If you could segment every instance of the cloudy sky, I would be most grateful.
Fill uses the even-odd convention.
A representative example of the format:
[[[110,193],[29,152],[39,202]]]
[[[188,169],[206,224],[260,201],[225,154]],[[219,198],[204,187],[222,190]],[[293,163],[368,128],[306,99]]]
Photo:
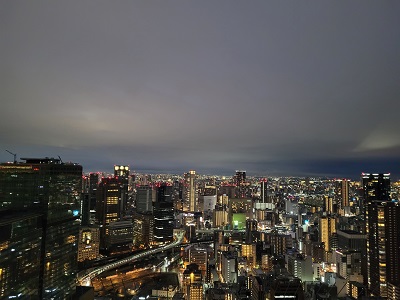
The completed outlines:
[[[174,1],[0,1],[0,161],[9,161],[13,158],[6,150],[17,153],[17,157],[60,157],[65,161],[80,162],[86,171],[111,171],[114,164],[129,164],[132,170],[154,172],[181,172],[194,169],[201,173],[233,174],[235,169],[243,169],[254,175],[303,175],[356,176],[362,172],[383,172],[400,173],[400,1],[238,1],[234,0]]]

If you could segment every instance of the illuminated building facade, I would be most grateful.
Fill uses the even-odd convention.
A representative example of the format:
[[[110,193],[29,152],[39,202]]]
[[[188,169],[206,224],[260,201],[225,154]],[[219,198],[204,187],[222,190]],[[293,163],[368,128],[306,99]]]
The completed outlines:
[[[363,183],[366,225],[365,229],[367,236],[368,279],[368,287],[371,294],[375,296],[388,297],[388,283],[395,285],[399,285],[400,271],[400,243],[399,239],[400,227],[400,208],[399,204],[390,200],[390,174],[368,174],[362,173]]]
[[[331,249],[332,239],[331,239],[333,234],[336,233],[336,218],[332,216],[328,215],[328,216],[321,217],[319,220],[319,242],[324,243],[324,246],[325,252],[329,252]]]
[[[154,228],[154,218],[152,213],[148,212],[149,213],[135,213],[133,216],[133,246],[137,248],[146,248],[153,244],[154,240],[153,230]]]
[[[10,215],[18,211],[25,211],[36,212],[42,215],[42,222],[43,234],[41,242],[39,277],[39,299],[49,299],[53,298],[62,299],[69,297],[74,293],[77,268],[77,239],[79,232],[79,222],[78,218],[82,191],[82,165],[71,163],[64,163],[59,159],[49,158],[23,158],[24,163],[0,164],[0,209],[4,211],[8,210]]]
[[[125,215],[128,207],[128,193],[129,175],[130,171],[128,166],[119,165],[115,165],[114,168],[114,177],[117,178],[120,184],[120,194],[121,192],[120,198],[121,196],[120,205],[120,215],[123,216]]]
[[[338,193],[340,201],[340,208],[342,208],[350,206],[349,195],[349,191],[350,181],[346,179],[345,179],[338,181],[337,184]]]
[[[99,227],[81,227],[79,231],[78,246],[78,262],[83,262],[87,260],[89,261],[95,259],[99,257],[100,237]]]
[[[183,206],[184,204],[183,210],[186,211],[194,212],[198,210],[197,203],[198,199],[196,183],[196,173],[193,169],[187,173],[184,174],[183,196]]]
[[[100,232],[101,248],[105,248],[105,242],[106,228],[110,223],[118,221],[121,218],[120,209],[121,192],[119,180],[113,177],[109,177],[105,178],[102,178],[97,191],[96,210],[96,218],[100,226]]]
[[[241,248],[242,256],[247,258],[246,259],[247,265],[251,268],[256,267],[257,262],[256,260],[257,256],[256,253],[256,244],[242,244]]]

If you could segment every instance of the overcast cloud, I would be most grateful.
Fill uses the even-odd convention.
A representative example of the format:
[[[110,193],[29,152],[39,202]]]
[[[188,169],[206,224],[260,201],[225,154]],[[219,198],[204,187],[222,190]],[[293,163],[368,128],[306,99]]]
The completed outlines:
[[[204,173],[233,173],[235,169],[245,169],[252,175],[306,175],[353,176],[363,171],[399,173],[400,159],[400,17],[400,1],[178,1],[1,1],[0,6],[0,145],[0,161],[11,161],[12,157],[5,149],[18,153],[18,157],[61,156],[63,160],[79,162],[84,166],[84,171],[111,170],[114,164],[129,164],[132,170],[149,170],[163,172],[181,172],[191,169]]]

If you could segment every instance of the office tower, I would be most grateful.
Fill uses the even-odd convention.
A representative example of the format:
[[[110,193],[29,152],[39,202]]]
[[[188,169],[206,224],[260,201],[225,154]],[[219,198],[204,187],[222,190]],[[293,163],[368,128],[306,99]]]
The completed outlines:
[[[157,188],[157,199],[155,203],[153,212],[154,216],[154,242],[159,243],[167,243],[173,241],[174,217],[174,204],[172,196],[173,187],[166,184],[162,184],[161,186]]]
[[[196,173],[194,170],[189,171],[189,172],[184,174],[183,196],[183,200],[184,204],[183,210],[186,211],[194,212],[198,210],[197,203],[198,199],[196,184]]]
[[[128,194],[129,172],[129,166],[115,165],[114,168],[114,177],[117,178],[120,184],[120,194],[121,192],[120,199],[120,214],[121,216],[125,216],[128,208]]]
[[[269,202],[268,199],[268,179],[265,178],[261,180],[260,185],[260,199],[261,203],[265,203]]]
[[[137,248],[147,248],[154,243],[154,218],[152,212],[146,213],[134,213],[133,218],[133,246]]]
[[[325,252],[329,252],[331,249],[332,243],[332,239],[331,241],[332,236],[336,231],[336,218],[332,216],[328,215],[329,216],[324,216],[319,219],[319,242],[324,243],[324,246]]]
[[[366,207],[369,202],[375,200],[382,201],[386,201],[390,200],[390,174],[386,173],[387,174],[378,174],[362,173],[363,198],[360,204],[361,206],[360,208],[364,215],[366,214]]]
[[[78,262],[83,262],[93,260],[99,257],[100,237],[100,232],[98,226],[92,226],[90,227],[82,227],[79,229],[78,248]]]
[[[49,158],[22,158],[25,162],[21,163],[5,164],[0,164],[0,206],[3,211],[8,210],[11,216],[17,211],[26,211],[33,212],[43,215],[41,224],[43,232],[41,243],[39,278],[39,298],[44,299],[56,298],[61,299],[71,296],[74,292],[77,267],[77,239],[79,231],[79,221],[77,220],[81,203],[82,185],[82,166],[72,163],[64,163],[59,159]],[[23,257],[25,252],[20,252]]]
[[[390,174],[378,174],[362,173],[363,191],[364,195],[364,199],[367,204],[368,201],[377,200],[381,201],[386,200],[390,200]]]
[[[108,253],[113,254],[118,254],[130,252],[132,250],[133,242],[133,225],[131,220],[127,221],[122,221],[112,222],[106,226],[105,245],[105,249],[106,247]]]
[[[384,297],[388,297],[388,282],[395,285],[397,284],[400,277],[400,244],[399,240],[400,224],[398,221],[400,217],[400,208],[398,204],[390,201],[390,174],[362,174],[366,225],[365,229],[367,236],[368,279],[368,287],[371,294],[377,296]]]
[[[114,177],[108,177],[106,178],[102,178],[97,191],[96,210],[96,218],[98,221],[101,229],[100,232],[101,248],[105,248],[105,244],[106,228],[110,223],[118,221],[121,217],[120,203],[121,199],[121,194],[120,183],[118,179]]]
[[[23,212],[9,214],[9,211],[0,211],[0,299],[6,299],[17,298],[19,294],[27,298],[35,299],[39,297],[39,285],[42,245],[41,241],[43,237],[42,214]]]
[[[136,199],[136,210],[138,213],[142,213],[153,212],[153,204],[156,200],[156,191],[150,186],[146,185],[144,186],[140,186],[137,188]]]

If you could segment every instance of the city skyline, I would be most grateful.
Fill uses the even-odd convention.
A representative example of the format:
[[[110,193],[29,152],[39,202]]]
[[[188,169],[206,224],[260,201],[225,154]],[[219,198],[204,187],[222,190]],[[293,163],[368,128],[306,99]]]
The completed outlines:
[[[234,174],[235,169],[244,169],[251,175],[274,175],[321,176],[359,178],[361,172],[391,172],[394,178],[399,176],[400,156],[399,120],[396,115],[399,108],[400,48],[400,4],[396,2],[355,1],[350,3],[322,3],[315,1],[304,3],[215,1],[172,1],[161,3],[142,1],[113,4],[104,1],[52,3],[39,2],[4,2],[0,4],[0,39],[2,43],[0,61],[0,97],[2,105],[0,112],[0,161],[12,161],[12,156],[4,150],[16,153],[18,157],[57,157],[82,164],[85,172],[111,170],[114,164],[131,165],[131,170],[166,173],[171,172],[182,173],[192,169],[201,174]]]

